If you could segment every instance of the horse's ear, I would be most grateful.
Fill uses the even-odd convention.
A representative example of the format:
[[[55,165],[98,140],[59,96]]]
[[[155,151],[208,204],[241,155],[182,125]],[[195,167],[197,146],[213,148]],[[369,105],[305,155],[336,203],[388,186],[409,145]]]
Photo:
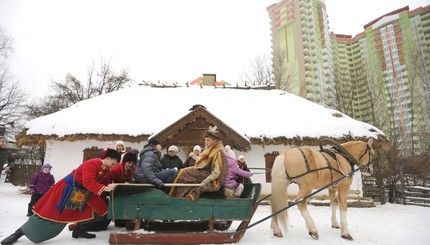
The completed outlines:
[[[373,139],[374,138],[370,138],[367,143],[368,146],[371,147],[372,147]]]

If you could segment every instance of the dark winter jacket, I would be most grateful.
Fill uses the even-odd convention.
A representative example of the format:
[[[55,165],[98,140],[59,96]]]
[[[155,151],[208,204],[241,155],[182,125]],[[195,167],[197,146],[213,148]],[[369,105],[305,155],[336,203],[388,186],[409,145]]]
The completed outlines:
[[[161,159],[161,164],[163,169],[168,169],[175,168],[175,166],[178,170],[182,168],[183,168],[183,163],[181,159],[176,155],[172,157],[168,154],[164,154],[164,155]]]
[[[240,184],[241,183],[245,185],[248,184],[252,184],[252,182],[250,178],[248,177],[238,176],[237,180]],[[250,172],[249,168],[247,166],[246,162],[242,163],[238,160],[237,161],[238,166],[239,164],[239,168],[245,171]]]
[[[2,169],[4,164],[7,163],[9,164],[10,168],[13,168],[15,164],[15,159],[10,151],[6,148],[0,147],[0,169]]]
[[[162,168],[158,152],[155,152],[151,145],[143,149],[140,153],[140,160],[135,171],[134,178],[137,182],[142,183],[150,183],[155,185],[159,187],[163,186],[163,182],[155,176],[155,173],[160,172]]]
[[[33,195],[33,193],[43,194],[47,192],[55,183],[54,176],[50,173],[46,174],[42,171],[40,171],[40,172],[32,176],[29,186],[30,191]]]
[[[189,155],[189,156],[185,161],[183,165],[185,167],[190,167],[195,165],[195,163],[197,160],[199,156],[196,156],[192,151]]]

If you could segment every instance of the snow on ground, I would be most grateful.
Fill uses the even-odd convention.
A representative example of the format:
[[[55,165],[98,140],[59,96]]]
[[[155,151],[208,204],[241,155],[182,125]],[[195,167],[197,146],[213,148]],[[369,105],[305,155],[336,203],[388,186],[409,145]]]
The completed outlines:
[[[292,207],[289,212],[291,224],[288,231],[283,238],[275,238],[272,234],[270,228],[270,219],[248,230],[238,244],[312,244],[316,245],[337,244],[353,245],[358,244],[368,245],[377,244],[392,244],[425,245],[430,244],[430,234],[428,230],[430,226],[430,208],[414,206],[407,206],[391,204],[378,205],[374,208],[348,208],[348,215],[349,230],[354,238],[353,242],[340,238],[339,230],[335,230],[331,228],[329,207],[322,207],[310,206],[309,210],[318,228],[320,239],[317,241],[308,236],[304,221],[298,211],[297,207]],[[9,183],[4,183],[4,174],[0,182],[0,217],[2,217],[0,224],[0,240],[2,240],[22,225],[27,219],[26,215],[27,205],[30,199],[29,195],[20,193],[26,187],[16,187]],[[97,239],[75,239],[71,237],[71,233],[67,228],[57,237],[41,244],[65,244],[69,245],[84,243],[90,245],[108,244],[109,233],[124,230],[111,225],[107,231],[97,233]],[[270,206],[259,206],[250,224],[270,215]],[[33,244],[27,238],[23,237],[18,240],[17,245]],[[230,229],[234,230],[235,222]],[[44,231],[42,226],[40,232]]]

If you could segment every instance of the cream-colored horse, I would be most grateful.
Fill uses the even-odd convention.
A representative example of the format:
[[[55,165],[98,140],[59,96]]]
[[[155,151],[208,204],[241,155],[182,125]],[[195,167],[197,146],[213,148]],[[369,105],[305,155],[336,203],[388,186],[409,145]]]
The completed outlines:
[[[300,147],[288,149],[275,158],[272,170],[272,193],[271,198],[272,214],[288,206],[288,195],[287,191],[289,184],[293,181],[298,184],[300,188],[295,200],[299,200],[312,193],[313,189],[319,189],[348,174],[353,170],[354,163],[361,166],[366,166],[361,171],[363,175],[371,175],[373,171],[371,163],[373,152],[372,146],[373,138],[366,143],[361,141],[352,141],[340,145],[350,153],[349,157],[341,153],[340,148],[333,147],[328,153],[314,150],[304,147]],[[329,187],[330,204],[332,211],[331,223],[333,228],[340,229],[341,237],[349,240],[353,239],[348,229],[346,216],[347,212],[347,199],[352,181],[352,176],[343,179],[336,184]],[[314,222],[307,209],[307,200],[298,203],[298,207],[306,223],[310,236],[316,239],[320,238]],[[279,224],[287,231],[287,212],[286,210],[272,217],[271,226],[276,237],[283,237]],[[337,203],[339,203],[340,208],[340,227],[336,217]],[[349,159],[352,155],[355,159]]]

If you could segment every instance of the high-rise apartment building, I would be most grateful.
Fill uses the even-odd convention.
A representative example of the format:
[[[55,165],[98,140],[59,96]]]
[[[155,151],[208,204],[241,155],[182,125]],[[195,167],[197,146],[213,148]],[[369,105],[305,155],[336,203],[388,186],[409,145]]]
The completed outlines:
[[[326,11],[324,1],[308,0],[299,1],[297,0],[283,0],[268,7],[267,10],[271,19],[272,37],[272,45],[273,67],[276,87],[299,95],[317,103],[324,104],[332,98],[333,76],[333,64],[331,52],[331,42]]]
[[[272,25],[272,50],[275,82],[278,87],[294,93],[313,101],[340,110],[356,119],[368,122],[384,130],[390,138],[404,154],[424,152],[429,152],[430,121],[430,6],[421,7],[411,11],[406,7],[388,13],[364,25],[364,31],[355,36],[330,33],[324,0],[284,0],[267,7]],[[277,57],[285,57],[284,66],[295,68],[286,70],[289,79],[279,79],[280,75],[276,73]]]
[[[427,140],[430,129],[430,110],[429,101],[430,91],[429,86],[430,46],[430,6],[423,8],[421,7],[411,11],[406,7],[388,13],[364,25],[367,48],[366,58],[369,62],[367,71],[369,75],[368,82],[374,87],[381,89],[381,98],[377,104],[379,109],[385,112],[378,118],[380,123],[397,143],[403,154],[407,155],[412,152],[428,151]]]

